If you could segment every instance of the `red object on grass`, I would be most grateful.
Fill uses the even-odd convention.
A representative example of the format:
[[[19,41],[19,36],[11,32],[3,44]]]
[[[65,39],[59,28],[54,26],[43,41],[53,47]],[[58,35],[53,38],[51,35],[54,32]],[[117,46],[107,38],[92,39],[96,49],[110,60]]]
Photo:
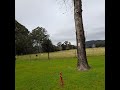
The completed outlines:
[[[64,84],[62,76],[62,72],[60,72],[60,80],[62,87]]]

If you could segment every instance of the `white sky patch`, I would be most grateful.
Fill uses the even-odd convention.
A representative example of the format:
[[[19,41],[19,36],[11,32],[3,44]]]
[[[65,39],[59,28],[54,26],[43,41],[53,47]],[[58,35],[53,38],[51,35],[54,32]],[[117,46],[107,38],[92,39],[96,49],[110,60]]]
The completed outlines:
[[[66,7],[62,0],[15,0],[15,19],[26,27],[30,31],[31,31],[38,26],[45,28],[48,32],[49,35],[50,33],[50,37],[52,41],[55,45],[59,42],[69,41],[70,42],[75,45],[76,45],[75,28],[74,20],[73,7],[70,0],[67,0],[66,5]],[[105,39],[105,0],[82,0],[83,16],[83,21],[85,33],[87,37],[86,36],[86,41],[91,40],[98,40]]]

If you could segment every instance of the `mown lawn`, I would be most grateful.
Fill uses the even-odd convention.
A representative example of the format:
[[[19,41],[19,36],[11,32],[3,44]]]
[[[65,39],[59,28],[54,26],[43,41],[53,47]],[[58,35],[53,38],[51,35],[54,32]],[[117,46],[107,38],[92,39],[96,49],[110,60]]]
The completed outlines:
[[[93,53],[89,53],[94,51],[92,50],[94,49],[88,49],[87,52],[88,62],[91,67],[91,69],[87,71],[77,71],[76,67],[77,59],[78,58],[74,57],[74,53],[75,50],[62,51],[58,52],[54,52],[54,54],[52,53],[50,57],[52,57],[49,61],[47,58],[47,54],[45,53],[39,57],[35,57],[34,53],[32,56],[31,54],[31,60],[29,57],[30,55],[18,56],[17,55],[16,66],[15,75],[16,73],[15,80],[15,90],[105,90],[105,61],[104,48],[97,48],[95,52]],[[62,72],[63,76],[64,83],[64,87],[61,87],[60,82],[60,77],[59,73]],[[53,55],[56,55],[54,58]],[[72,52],[73,54],[71,54]],[[63,57],[62,55],[63,53]],[[97,51],[99,52],[96,52]]]

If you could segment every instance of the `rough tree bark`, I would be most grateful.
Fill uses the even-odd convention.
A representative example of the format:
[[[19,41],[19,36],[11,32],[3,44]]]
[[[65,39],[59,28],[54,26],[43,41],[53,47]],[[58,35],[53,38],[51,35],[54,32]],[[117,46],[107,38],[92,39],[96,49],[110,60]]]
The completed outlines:
[[[84,70],[82,71],[90,69],[90,66],[88,64],[86,55],[85,44],[85,38],[83,25],[82,16],[82,4],[81,0],[74,0],[74,18],[75,22],[76,34],[77,50],[77,56],[78,60],[77,65],[78,70]]]

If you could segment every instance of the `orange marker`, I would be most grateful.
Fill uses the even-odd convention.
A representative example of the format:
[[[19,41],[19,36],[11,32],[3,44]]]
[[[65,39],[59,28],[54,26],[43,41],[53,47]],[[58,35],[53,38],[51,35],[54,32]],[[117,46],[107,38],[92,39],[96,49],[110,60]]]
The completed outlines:
[[[60,80],[62,87],[64,84],[62,76],[62,72],[60,72]]]

